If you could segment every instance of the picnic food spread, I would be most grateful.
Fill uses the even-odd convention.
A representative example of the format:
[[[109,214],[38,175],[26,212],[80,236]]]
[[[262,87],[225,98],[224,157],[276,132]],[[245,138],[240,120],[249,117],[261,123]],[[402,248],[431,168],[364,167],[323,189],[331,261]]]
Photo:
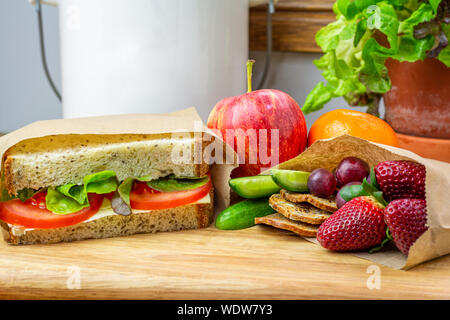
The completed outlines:
[[[390,243],[396,246],[400,254],[409,255],[411,248],[433,225],[425,196],[426,166],[416,161],[403,159],[361,139],[345,136],[328,141],[319,141],[298,156],[273,168],[254,176],[228,178],[236,164],[228,165],[228,174],[219,167],[211,169],[205,158],[199,164],[177,163],[171,161],[172,150],[183,145],[206,151],[210,142],[196,143],[191,132],[188,138],[178,140],[169,134],[150,135],[128,134],[110,135],[106,134],[94,135],[55,134],[29,138],[3,144],[2,199],[0,218],[5,238],[11,244],[49,243],[162,231],[169,231],[207,227],[213,220],[213,198],[222,203],[214,224],[220,230],[237,230],[265,224],[313,240],[327,249],[337,251],[380,252],[381,256]],[[238,198],[230,196],[234,203],[225,202],[230,189]],[[143,158],[151,159],[149,166],[138,160]],[[218,193],[213,197],[213,184]]]
[[[430,245],[426,251],[421,250],[411,265],[445,253],[445,236],[440,225],[435,196],[442,192],[437,186],[446,184],[446,176],[437,174],[439,170],[425,160],[431,171],[417,161],[396,154],[359,138],[343,136],[327,141],[318,141],[296,157],[257,175],[229,179],[238,163],[211,166],[205,159],[196,164],[172,162],[172,151],[184,145],[205,152],[213,145],[211,139],[197,143],[193,132],[183,139],[173,137],[171,132],[175,128],[156,129],[152,134],[125,134],[116,125],[118,119],[108,119],[103,123],[106,128],[101,134],[89,134],[92,120],[79,119],[59,120],[60,129],[50,129],[45,122],[32,125],[40,130],[22,129],[2,138],[2,198],[0,214],[1,224],[6,241],[11,244],[49,243],[119,236],[160,231],[169,231],[207,227],[213,220],[213,204],[215,198],[218,209],[215,225],[220,230],[238,230],[262,224],[289,231],[334,251],[376,252],[377,257],[382,257],[387,248],[396,246],[400,255],[409,257],[418,240]],[[168,116],[176,128],[187,122],[182,117]],[[80,125],[77,134],[69,133],[65,122]],[[220,150],[231,150],[231,155],[237,154],[216,136]],[[431,228],[441,244],[434,244],[432,239],[425,238]],[[142,120],[139,132],[146,130],[148,121]],[[438,181],[427,185],[428,194],[424,188],[427,179]],[[137,117],[129,116],[136,121],[128,126],[136,126]],[[145,164],[139,159],[150,159]],[[213,197],[213,185],[217,195]],[[428,204],[431,198],[431,211]]]
[[[223,99],[215,106],[208,120],[208,128],[202,128],[200,134],[184,128],[201,119],[182,110],[179,115],[126,115],[128,122],[115,118],[101,118],[101,132],[96,132],[88,118],[70,120],[75,132],[62,119],[56,131],[44,124],[34,131],[26,127],[2,138],[0,223],[6,241],[11,244],[49,243],[208,227],[213,220],[214,202],[219,203],[215,226],[222,230],[237,230],[265,224],[313,240],[330,251],[379,252],[392,243],[407,257],[419,238],[426,233],[431,239],[445,239],[436,246],[433,242],[429,255],[419,254],[410,265],[447,253],[445,227],[440,223],[434,206],[429,216],[425,188],[428,173],[425,165],[408,157],[391,152],[386,145],[378,146],[367,141],[381,141],[396,146],[395,133],[381,119],[352,111],[335,110],[319,118],[310,131],[308,149],[306,125],[301,109],[289,95],[277,90],[251,90],[251,70],[253,62],[248,62],[249,90],[245,95]],[[176,138],[176,132],[186,132],[188,137]],[[156,125],[173,122],[177,125]],[[428,235],[429,228],[436,234]],[[137,121],[141,125],[135,131]]]

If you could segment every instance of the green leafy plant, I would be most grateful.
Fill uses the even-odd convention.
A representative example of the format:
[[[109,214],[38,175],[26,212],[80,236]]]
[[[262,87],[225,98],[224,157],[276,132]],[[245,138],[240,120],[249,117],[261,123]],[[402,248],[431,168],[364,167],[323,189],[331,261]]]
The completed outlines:
[[[382,1],[372,0],[336,0],[333,9],[336,15],[336,20],[320,30],[316,35],[316,41],[325,54],[313,63],[320,69],[327,83],[319,82],[309,94],[302,109],[306,114],[320,109],[333,98],[342,97],[352,106],[368,106],[367,112],[378,116],[378,106],[381,96],[391,88],[391,84],[385,64],[386,59],[390,58],[400,61],[412,62],[425,59],[427,57],[438,59],[450,68],[450,47],[447,42],[450,35],[450,0],[386,0]]]

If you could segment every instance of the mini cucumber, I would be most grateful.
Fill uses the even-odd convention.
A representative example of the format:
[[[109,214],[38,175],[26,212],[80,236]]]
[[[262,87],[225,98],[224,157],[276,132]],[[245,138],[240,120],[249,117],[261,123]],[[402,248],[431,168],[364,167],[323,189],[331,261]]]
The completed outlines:
[[[222,211],[217,217],[216,222],[216,228],[223,230],[235,230],[247,228],[255,225],[255,217],[261,217],[266,216],[275,212],[270,206],[268,202],[268,198],[264,198],[260,199],[249,199],[235,204]]]
[[[271,172],[273,180],[281,187],[289,191],[296,192],[308,192],[309,190],[307,184],[310,172],[299,171],[293,170],[288,170],[272,169]]]
[[[247,199],[254,199],[266,197],[279,192],[281,188],[275,183],[270,175],[259,175],[255,176],[245,177],[230,179],[229,184],[232,189],[240,196]]]

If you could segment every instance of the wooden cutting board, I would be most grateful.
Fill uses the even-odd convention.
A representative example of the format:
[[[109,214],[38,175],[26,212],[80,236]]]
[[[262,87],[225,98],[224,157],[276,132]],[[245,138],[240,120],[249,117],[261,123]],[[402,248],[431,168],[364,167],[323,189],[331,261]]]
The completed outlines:
[[[333,299],[450,299],[450,255],[426,263],[408,271],[395,270],[343,253],[333,253],[300,238],[286,231],[277,230],[267,226],[259,226],[239,231],[221,231],[212,226],[208,229],[157,234],[49,245],[13,246],[0,242],[0,298],[17,298],[40,299],[44,298],[109,299]],[[373,279],[378,271],[380,276],[379,289]]]

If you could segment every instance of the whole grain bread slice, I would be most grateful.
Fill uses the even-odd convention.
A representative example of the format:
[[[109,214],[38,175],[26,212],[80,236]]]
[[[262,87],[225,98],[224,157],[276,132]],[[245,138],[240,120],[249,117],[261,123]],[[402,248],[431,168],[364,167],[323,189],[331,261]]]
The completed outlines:
[[[331,216],[331,213],[327,211],[319,209],[310,204],[305,202],[301,203],[294,203],[286,200],[279,194],[273,194],[269,199],[269,204],[273,209],[287,218],[296,221],[300,221],[305,223],[314,224],[320,224],[324,222],[327,218]]]
[[[264,217],[255,218],[255,224],[263,224],[272,226],[276,228],[291,231],[301,236],[310,237],[315,237],[317,233],[319,226],[291,220],[279,213],[275,213]]]
[[[133,213],[127,216],[115,214],[71,226],[53,229],[32,229],[24,230],[13,227],[2,221],[0,221],[3,236],[7,243],[15,245],[32,244],[46,244],[62,242],[68,242],[89,239],[95,239],[125,236],[142,233],[151,233],[203,228],[209,226],[213,218],[213,195],[211,191],[211,203],[206,203],[192,204],[169,209],[157,210],[146,212]]]
[[[86,134],[82,135],[74,134],[46,136],[24,140],[10,147],[2,156],[2,189],[6,189],[10,195],[15,195],[24,188],[38,189],[48,187],[55,187],[69,183],[82,184],[84,176],[105,170],[114,170],[120,182],[129,177],[150,176],[155,179],[172,174],[179,177],[197,177],[205,175],[209,169],[208,159],[203,159],[202,151],[210,141],[192,133],[174,135],[170,134],[155,134],[149,135],[137,134],[104,135]]]
[[[317,208],[330,212],[336,212],[337,208],[335,196],[332,196],[328,198],[322,198],[315,196],[311,194],[306,194],[293,192],[283,189],[279,192],[283,198],[291,202],[297,203],[301,203],[305,202],[309,203]]]

